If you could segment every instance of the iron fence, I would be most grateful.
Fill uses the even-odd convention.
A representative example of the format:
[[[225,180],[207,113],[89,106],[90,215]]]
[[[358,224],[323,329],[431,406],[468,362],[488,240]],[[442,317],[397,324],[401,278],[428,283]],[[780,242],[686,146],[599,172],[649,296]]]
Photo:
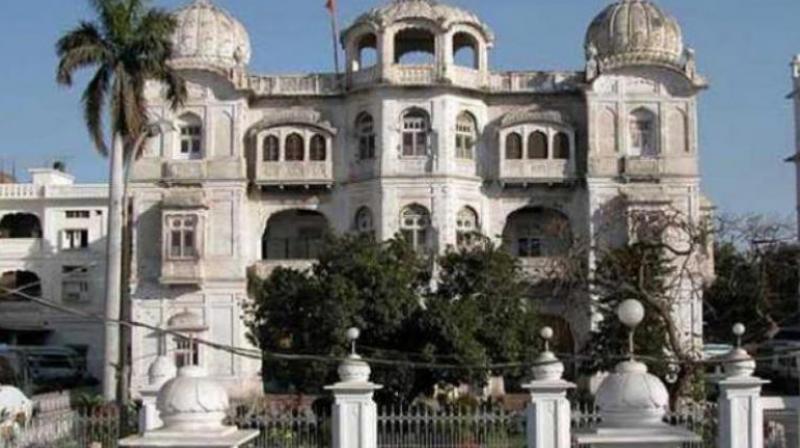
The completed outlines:
[[[58,412],[48,412],[25,423],[16,425],[8,425],[3,428],[0,444],[0,448],[85,448],[93,446],[101,446],[105,448],[116,448],[119,439],[135,433],[137,421],[134,409],[107,405],[99,407]]]
[[[499,408],[482,407],[474,409],[456,408],[432,409],[428,407],[414,407],[409,409],[393,408],[383,408],[378,411],[378,448],[525,448],[525,412],[512,412]]]
[[[259,437],[247,446],[254,448],[331,448],[331,420],[329,414],[317,413],[309,409],[303,410],[290,410],[264,406],[251,407],[245,406],[238,406],[230,410],[225,424],[234,425],[243,430],[256,430],[260,432]]]

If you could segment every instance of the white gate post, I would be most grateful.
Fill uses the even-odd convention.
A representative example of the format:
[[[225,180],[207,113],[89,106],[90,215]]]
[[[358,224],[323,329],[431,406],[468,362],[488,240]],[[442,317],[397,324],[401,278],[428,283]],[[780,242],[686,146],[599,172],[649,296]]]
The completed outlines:
[[[333,439],[332,448],[377,448],[377,432],[378,428],[377,419],[377,406],[373,399],[374,392],[383,387],[369,381],[371,370],[369,366],[355,351],[355,343],[359,335],[358,329],[350,329],[348,333],[348,338],[353,345],[353,352],[347,359],[340,364],[338,371],[340,382],[325,388],[334,394],[332,435]]]
[[[566,396],[567,391],[575,387],[575,385],[562,379],[564,366],[549,349],[549,340],[554,336],[551,328],[545,326],[540,333],[545,342],[545,351],[538,357],[532,370],[534,380],[522,386],[530,393],[530,400],[527,407],[527,430],[526,439],[528,448],[571,448],[571,416],[570,404]]]
[[[736,348],[725,358],[724,377],[718,384],[719,390],[718,404],[719,408],[718,443],[719,448],[763,448],[764,444],[763,419],[763,408],[761,400],[761,392],[762,386],[769,382],[753,376],[757,363],[741,346],[739,341]],[[733,331],[739,340],[746,330],[742,324],[736,324]]]

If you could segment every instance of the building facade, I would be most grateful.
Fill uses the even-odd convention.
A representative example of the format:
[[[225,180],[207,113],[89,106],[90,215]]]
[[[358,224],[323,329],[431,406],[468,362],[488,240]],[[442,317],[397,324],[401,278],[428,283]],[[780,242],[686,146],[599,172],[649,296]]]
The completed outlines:
[[[372,232],[379,240],[401,235],[421,251],[441,252],[464,243],[475,230],[503,245],[532,270],[550,259],[564,255],[572,241],[627,240],[626,212],[671,208],[700,223],[710,208],[701,193],[698,160],[697,100],[706,83],[696,70],[694,53],[684,46],[678,21],[648,0],[619,0],[606,7],[589,26],[585,39],[586,63],[579,71],[492,71],[489,57],[496,40],[493,31],[473,13],[431,0],[395,0],[364,13],[340,34],[347,68],[343,74],[264,75],[248,71],[252,48],[244,25],[208,0],[195,0],[178,10],[173,64],[188,82],[189,100],[178,110],[170,109],[162,85],[147,85],[148,109],[154,121],[175,123],[175,129],[151,140],[130,173],[131,222],[131,317],[159,328],[191,328],[200,338],[235,347],[249,347],[242,318],[247,301],[247,273],[265,277],[277,266],[310,267],[325,232]],[[160,354],[179,364],[201,364],[238,394],[259,387],[260,362],[199,344],[163,337],[152,331],[137,327],[131,332],[132,388],[137,391],[148,383],[148,369]],[[579,344],[592,325],[588,311],[548,302],[548,312],[563,316]],[[686,299],[678,310],[686,339],[700,339],[702,332],[702,305],[698,299]]]
[[[102,314],[104,308],[102,303],[105,271],[106,229],[108,191],[105,185],[75,184],[71,175],[55,168],[31,170],[31,183],[16,183],[10,176],[8,183],[0,184],[0,286],[7,289],[0,290],[0,343],[26,345],[60,345],[73,347],[86,357],[88,371],[99,379],[103,364],[103,326],[98,320],[65,313],[31,302],[29,296],[47,300],[56,305],[68,306],[80,313]]]

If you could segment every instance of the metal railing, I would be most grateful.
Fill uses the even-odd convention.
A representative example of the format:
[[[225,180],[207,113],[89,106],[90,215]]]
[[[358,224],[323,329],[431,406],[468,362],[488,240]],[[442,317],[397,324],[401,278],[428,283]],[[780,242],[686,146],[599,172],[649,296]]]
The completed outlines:
[[[378,448],[525,448],[525,414],[520,412],[512,412],[499,408],[478,408],[474,409],[450,408],[436,410],[426,407],[415,407],[410,409],[384,408],[379,410],[378,419]]]
[[[261,433],[249,446],[253,448],[329,448],[331,444],[331,420],[328,414],[317,414],[310,410],[280,410],[272,408],[249,408],[240,406],[229,411],[226,423],[245,430],[257,430]]]
[[[34,418],[25,424],[5,428],[0,439],[0,448],[83,448],[98,445],[104,448],[117,448],[119,439],[135,433],[137,421],[135,413],[132,409],[110,405],[93,408],[58,412],[50,412]]]
[[[318,258],[320,250],[324,241],[320,238],[270,238],[262,241],[264,258],[267,260],[306,260]]]

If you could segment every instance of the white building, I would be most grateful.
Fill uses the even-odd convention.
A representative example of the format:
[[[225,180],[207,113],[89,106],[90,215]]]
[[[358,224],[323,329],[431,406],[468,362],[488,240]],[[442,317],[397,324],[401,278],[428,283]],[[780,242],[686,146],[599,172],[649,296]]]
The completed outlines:
[[[429,0],[395,0],[361,15],[340,36],[346,56],[345,74],[264,75],[247,71],[252,51],[247,31],[236,19],[207,0],[196,0],[176,12],[179,24],[173,63],[189,82],[189,99],[179,111],[170,110],[159,85],[147,86],[151,118],[176,122],[180,131],[154,139],[131,171],[132,221],[132,318],[165,328],[190,319],[203,330],[202,337],[225,345],[248,346],[241,317],[247,298],[247,272],[265,276],[277,265],[309,266],[324,232],[370,231],[383,240],[401,232],[417,247],[440,252],[459,243],[461,234],[477,230],[503,243],[531,268],[563,252],[572,238],[596,238],[620,216],[608,212],[621,206],[627,211],[674,207],[698,223],[707,211],[701,192],[698,166],[697,97],[707,84],[696,72],[693,52],[684,46],[679,23],[648,0],[621,0],[610,5],[588,26],[585,71],[492,71],[489,58],[496,36],[474,13]],[[147,383],[147,369],[159,352],[174,354],[177,363],[197,362],[235,389],[258,387],[260,363],[201,346],[194,356],[191,348],[168,339],[163,347],[153,332],[135,328],[131,337],[132,381],[135,390]],[[551,312],[564,315],[579,340],[589,327],[585,310],[568,310],[561,304],[550,304]],[[702,333],[702,304],[694,301],[681,310],[687,337]],[[569,229],[556,235],[546,229],[555,227]]]
[[[30,171],[32,183],[0,183],[0,285],[13,289],[21,288],[22,296],[0,291],[0,342],[24,345],[68,345],[86,355],[89,371],[99,377],[103,364],[102,325],[95,320],[67,314],[30,302],[25,295],[42,298],[74,308],[79,311],[102,314],[103,281],[105,256],[106,216],[108,191],[105,185],[75,184],[72,176],[57,169],[35,169]]]

